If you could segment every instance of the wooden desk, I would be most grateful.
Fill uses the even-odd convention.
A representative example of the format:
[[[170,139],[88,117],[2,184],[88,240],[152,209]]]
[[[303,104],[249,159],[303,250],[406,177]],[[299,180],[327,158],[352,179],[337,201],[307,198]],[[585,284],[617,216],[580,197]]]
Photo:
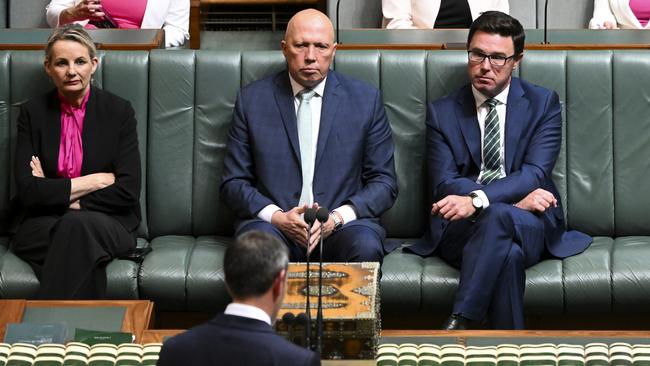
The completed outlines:
[[[176,335],[184,332],[186,330],[176,329],[149,329],[142,332],[142,337],[138,343],[144,344],[149,343],[162,343],[166,337],[172,337]]]
[[[126,309],[120,331],[132,333],[136,336],[136,342],[140,342],[141,337],[144,330],[149,328],[152,324],[153,302],[146,300],[100,300],[78,301],[43,301],[21,300],[0,300],[0,342],[4,337],[5,329],[7,323],[20,323],[26,308],[45,308],[68,307],[76,308],[101,307],[123,307]]]
[[[98,30],[87,30],[99,50],[148,50],[165,47],[165,39],[164,30],[160,29],[142,29],[138,30],[130,29],[96,29]],[[52,29],[0,29],[0,50],[41,50],[45,48]]]

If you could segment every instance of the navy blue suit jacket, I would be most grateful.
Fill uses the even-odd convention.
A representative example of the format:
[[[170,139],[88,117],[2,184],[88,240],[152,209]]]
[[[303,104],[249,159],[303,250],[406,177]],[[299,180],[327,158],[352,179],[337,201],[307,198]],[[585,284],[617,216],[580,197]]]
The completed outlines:
[[[352,204],[359,219],[349,224],[370,226],[383,238],[385,234],[377,218],[394,204],[397,194],[397,188],[393,157],[394,147],[388,122],[379,90],[371,85],[347,77],[334,71],[329,71],[324,91],[314,170],[313,187],[314,201],[331,210],[345,204]],[[266,205],[275,204],[287,212],[298,205],[302,184],[300,153],[294,99],[287,70],[278,74],[256,81],[240,90],[235,107],[232,126],[229,132],[220,196],[239,218],[237,225],[246,225],[246,220],[253,219]]]
[[[268,324],[258,320],[232,315],[220,314],[207,323],[195,327],[165,341],[159,355],[158,366],[208,366],[212,365],[225,366],[309,366],[320,365],[320,360],[317,354],[293,344],[276,334]]]
[[[539,216],[544,220],[546,249],[554,256],[562,258],[576,254],[586,249],[591,242],[591,237],[576,231],[566,231],[562,206],[559,193],[552,180],[552,171],[557,159],[561,145],[562,133],[561,107],[556,93],[517,78],[512,78],[506,109],[505,144],[505,177],[484,185],[477,183],[481,162],[481,140],[474,97],[469,84],[455,93],[428,104],[427,116],[427,160],[429,192],[433,203],[449,195],[466,195],[475,190],[483,190],[491,204],[496,202],[514,204],[536,189],[541,188],[551,192],[558,199],[558,206],[547,210]],[[437,216],[431,216],[427,234],[424,241],[411,247],[411,251],[423,255],[431,254],[436,248],[449,221]]]

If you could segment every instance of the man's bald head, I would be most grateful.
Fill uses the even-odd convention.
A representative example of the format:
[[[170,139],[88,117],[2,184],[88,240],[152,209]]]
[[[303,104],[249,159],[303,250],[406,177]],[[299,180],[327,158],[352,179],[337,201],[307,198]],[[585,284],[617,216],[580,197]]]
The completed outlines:
[[[324,27],[330,38],[329,41],[332,45],[334,42],[334,28],[329,18],[323,13],[315,9],[305,9],[295,14],[288,22],[284,38],[285,41],[293,34],[300,31],[305,25],[311,25],[320,27]]]
[[[289,72],[293,79],[308,89],[313,87],[326,77],[330,64],[335,53],[336,45],[334,41],[334,29],[331,22],[327,16],[321,12],[314,9],[309,9],[298,12],[290,19],[284,39],[281,44],[282,50],[288,65]]]

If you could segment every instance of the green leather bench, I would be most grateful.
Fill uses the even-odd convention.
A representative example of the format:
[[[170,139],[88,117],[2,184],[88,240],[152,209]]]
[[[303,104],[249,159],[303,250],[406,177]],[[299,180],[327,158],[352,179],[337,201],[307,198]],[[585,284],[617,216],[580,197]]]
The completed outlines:
[[[645,311],[650,304],[650,203],[650,89],[650,54],[646,51],[578,51],[574,52],[530,51],[518,71],[520,77],[558,91],[563,104],[565,138],[554,176],[565,204],[569,226],[597,237],[586,253],[563,260],[549,259],[527,270],[526,309],[532,328],[574,327],[578,324],[606,324]],[[285,67],[281,52],[157,51],[149,52],[113,52],[101,54],[101,65],[94,81],[100,86],[132,101],[138,117],[144,183],[141,200],[144,218],[140,230],[140,244],[154,247],[142,264],[117,259],[108,266],[109,297],[124,299],[152,299],[160,311],[213,311],[222,309],[228,301],[220,265],[225,248],[231,240],[233,215],[221,202],[218,191],[226,140],[237,90],[245,84]],[[382,217],[390,239],[407,245],[421,236],[430,204],[425,196],[424,151],[425,103],[448,93],[466,82],[466,53],[461,51],[339,51],[333,66],[339,71],[374,84],[382,91],[396,146],[395,158],[400,194],[394,207]],[[435,257],[425,259],[398,251],[386,256],[381,284],[381,301],[384,320],[417,327],[449,314],[459,273]],[[41,52],[7,51],[0,55],[0,208],[7,207],[13,186],[10,170],[18,105],[33,95],[51,87],[43,71]],[[28,266],[8,251],[9,238],[0,236],[0,298],[32,298],[39,284]],[[619,328],[637,328],[642,322],[609,324]],[[549,319],[570,319],[554,325]]]

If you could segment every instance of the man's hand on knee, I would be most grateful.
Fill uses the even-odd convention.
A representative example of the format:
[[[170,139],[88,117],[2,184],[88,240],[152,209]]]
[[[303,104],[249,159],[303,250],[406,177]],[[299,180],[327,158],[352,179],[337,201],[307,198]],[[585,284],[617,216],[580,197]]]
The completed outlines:
[[[523,209],[530,212],[537,212],[541,213],[545,212],[548,208],[553,207],[557,207],[557,200],[552,193],[540,188],[538,188],[530,193],[525,197],[514,205],[517,207]]]
[[[473,215],[476,209],[473,207],[471,197],[467,196],[450,195],[432,204],[431,214],[440,216],[449,221],[454,221],[467,218]]]
[[[271,224],[278,228],[293,241],[303,246],[307,247],[308,237],[308,233],[309,227],[301,215],[306,211],[307,207],[306,205],[304,206],[296,207],[287,212],[277,211],[272,215]]]

